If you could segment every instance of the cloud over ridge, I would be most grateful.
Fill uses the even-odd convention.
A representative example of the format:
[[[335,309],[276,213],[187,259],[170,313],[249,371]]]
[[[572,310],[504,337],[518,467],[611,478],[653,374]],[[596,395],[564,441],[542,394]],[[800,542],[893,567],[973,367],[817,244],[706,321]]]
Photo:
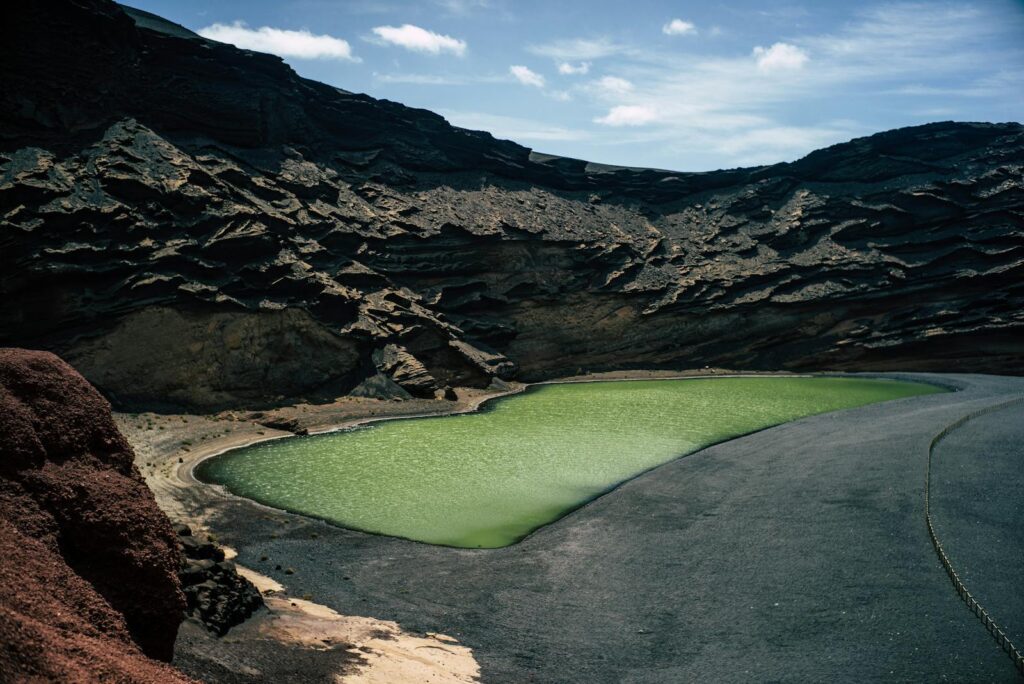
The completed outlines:
[[[307,30],[293,30],[281,29],[265,26],[255,29],[249,28],[243,21],[236,21],[231,24],[216,23],[198,30],[199,35],[211,40],[231,44],[240,48],[300,59],[332,59],[352,61],[359,61],[352,53],[350,44],[345,40],[327,35],[316,35]]]
[[[590,71],[591,63],[587,61],[582,61],[577,64],[574,64],[570,62],[561,62],[558,66],[558,72],[563,75],[585,75]]]
[[[372,31],[380,41],[416,52],[421,52],[436,55],[445,51],[460,57],[464,55],[467,47],[466,42],[447,35],[440,34],[411,24],[404,24],[400,26],[382,26],[374,27]]]
[[[510,74],[519,82],[524,85],[543,88],[545,84],[545,80],[543,76],[531,70],[527,67],[522,65],[514,65],[509,67]]]
[[[640,105],[621,105],[612,108],[605,116],[594,119],[595,123],[616,127],[627,126],[642,126],[654,122],[657,118],[657,114],[651,107]]]
[[[767,48],[758,46],[753,49],[752,54],[756,58],[758,69],[765,72],[792,70],[801,69],[809,60],[809,56],[806,51],[796,46],[786,43],[778,42]]]
[[[680,19],[675,18],[663,25],[662,32],[667,35],[691,35],[697,33],[696,26],[691,22]]]

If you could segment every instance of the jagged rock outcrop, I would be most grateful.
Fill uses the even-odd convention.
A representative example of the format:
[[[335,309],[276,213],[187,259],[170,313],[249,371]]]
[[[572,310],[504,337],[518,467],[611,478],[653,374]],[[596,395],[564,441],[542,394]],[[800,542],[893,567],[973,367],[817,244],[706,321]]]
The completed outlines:
[[[134,466],[132,450],[114,424],[108,403],[73,369],[50,353],[0,348],[0,678],[4,681],[104,681],[177,682],[192,681],[167,665],[150,659],[170,660],[185,604],[177,577],[180,556],[172,529]]]
[[[394,344],[390,344],[381,349],[375,351],[372,358],[377,369],[385,375],[393,379],[395,383],[414,396],[431,397],[437,385],[437,381],[420,361],[406,350]]]
[[[743,368],[1024,371],[1024,128],[1019,124],[940,123],[891,131],[822,150],[793,163],[703,174],[612,167],[544,155],[484,133],[456,129],[434,114],[301,79],[277,58],[207,41],[172,23],[104,0],[41,1],[5,7],[0,49],[0,342],[47,346],[71,360],[115,401],[139,407],[183,406],[204,409],[365,392],[382,373],[405,392],[426,397],[447,386],[486,386],[495,378],[534,379],[590,369],[716,365]]]
[[[204,542],[195,537],[188,525],[175,525],[182,548],[181,568],[179,574],[186,599],[187,613],[198,620],[208,629],[219,636],[223,636],[233,627],[243,622],[264,605],[263,597],[255,586],[243,576],[239,575],[233,562],[226,559],[223,549],[208,541]]]

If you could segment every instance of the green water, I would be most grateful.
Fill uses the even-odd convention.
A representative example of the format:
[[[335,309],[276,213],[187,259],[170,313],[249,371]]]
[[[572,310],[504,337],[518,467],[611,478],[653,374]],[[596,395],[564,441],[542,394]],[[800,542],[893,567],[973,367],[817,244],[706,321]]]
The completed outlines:
[[[538,386],[525,393],[491,402],[481,412],[463,415],[386,421],[343,432],[270,441],[230,452],[203,462],[195,473],[201,480],[225,485],[232,492],[272,506],[319,517],[346,527],[450,546],[494,548],[507,545],[623,481],[674,458],[729,438],[809,415],[881,401],[942,391],[934,386],[885,380],[842,378],[728,378],[587,383]]]

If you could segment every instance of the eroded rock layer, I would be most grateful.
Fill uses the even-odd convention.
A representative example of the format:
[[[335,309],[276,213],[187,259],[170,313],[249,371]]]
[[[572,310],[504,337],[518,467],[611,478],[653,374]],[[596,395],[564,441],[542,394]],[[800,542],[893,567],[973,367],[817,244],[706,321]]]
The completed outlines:
[[[0,49],[0,341],[55,348],[117,402],[141,407],[180,406],[205,409],[362,391],[383,375],[406,393],[427,397],[448,385],[486,386],[494,377],[532,379],[593,369],[719,365],[740,368],[930,369],[1018,373],[1024,370],[1024,128],[1019,124],[940,123],[883,133],[818,151],[794,163],[707,173],[626,169],[543,155],[489,135],[451,127],[438,115],[301,79],[277,58],[207,41],[163,19],[101,0],[41,0],[5,8]]]
[[[181,554],[171,527],[133,464],[133,452],[114,424],[108,403],[79,374],[51,353],[0,348],[0,681],[99,681],[178,682],[191,681],[172,668],[151,658],[169,661],[186,604],[177,578]]]

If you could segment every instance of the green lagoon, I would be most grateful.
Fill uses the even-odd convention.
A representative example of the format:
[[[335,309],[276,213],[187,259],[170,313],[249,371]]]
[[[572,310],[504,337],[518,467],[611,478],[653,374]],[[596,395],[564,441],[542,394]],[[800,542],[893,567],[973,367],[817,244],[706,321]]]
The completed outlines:
[[[508,545],[622,482],[663,463],[721,441],[806,416],[888,400],[943,391],[935,386],[889,380],[827,377],[729,377],[539,385],[522,394],[494,400],[478,412],[460,415],[383,421],[345,431],[264,442],[206,460],[197,467],[196,476],[204,482],[221,484],[234,493],[272,506],[317,517],[345,527],[443,545],[474,548],[494,548]]]

